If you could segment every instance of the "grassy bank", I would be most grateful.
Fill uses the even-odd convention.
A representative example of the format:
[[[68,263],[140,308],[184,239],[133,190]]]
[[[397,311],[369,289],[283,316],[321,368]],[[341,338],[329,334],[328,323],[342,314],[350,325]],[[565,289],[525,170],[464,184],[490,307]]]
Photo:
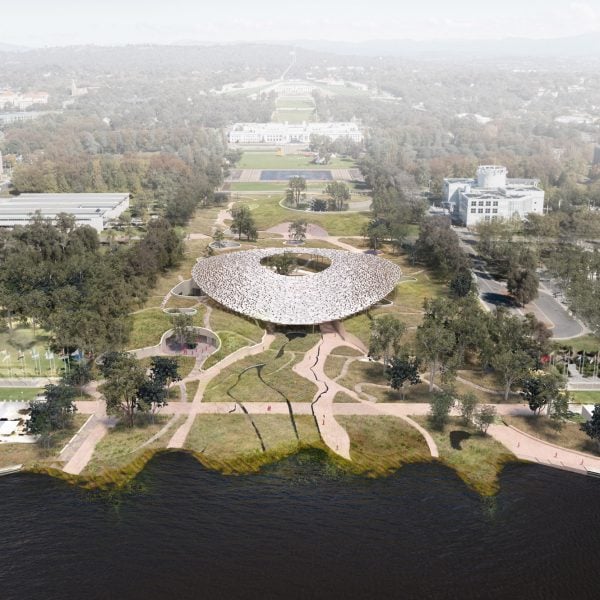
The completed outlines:
[[[419,416],[411,417],[429,431],[437,445],[440,455],[440,461],[456,471],[460,478],[469,486],[482,495],[487,496],[495,494],[499,489],[498,477],[504,465],[508,462],[516,460],[513,454],[490,436],[482,434],[474,428],[468,425],[464,425],[459,418],[452,417],[444,429],[440,431],[432,427],[427,417]]]

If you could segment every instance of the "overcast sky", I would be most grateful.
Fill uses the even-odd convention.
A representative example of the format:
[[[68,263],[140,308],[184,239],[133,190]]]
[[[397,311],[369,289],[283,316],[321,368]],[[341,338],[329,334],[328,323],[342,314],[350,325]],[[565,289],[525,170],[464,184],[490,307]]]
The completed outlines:
[[[478,39],[486,37],[499,38],[518,36],[536,38],[557,37],[600,31],[600,0],[497,0],[493,2],[482,0],[376,0],[352,3],[348,0],[35,0],[0,0],[0,42],[30,46],[44,46],[82,44],[174,43],[184,41],[228,42],[241,40],[262,41],[282,41],[294,39],[362,40],[400,38],[409,38],[418,40],[460,38]]]

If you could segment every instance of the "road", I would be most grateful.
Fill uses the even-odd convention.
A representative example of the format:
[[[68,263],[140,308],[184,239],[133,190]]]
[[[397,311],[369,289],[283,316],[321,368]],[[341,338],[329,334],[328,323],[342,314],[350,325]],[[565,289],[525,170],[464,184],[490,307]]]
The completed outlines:
[[[552,330],[552,337],[559,340],[573,338],[584,334],[588,331],[578,320],[569,313],[568,309],[557,300],[554,295],[544,284],[540,285],[538,298],[523,307],[515,307],[509,295],[505,283],[494,278],[487,269],[485,261],[478,255],[475,249],[476,236],[463,229],[455,228],[462,246],[472,260],[473,271],[481,300],[486,307],[491,310],[499,306],[503,306],[513,313],[522,315],[531,312]]]

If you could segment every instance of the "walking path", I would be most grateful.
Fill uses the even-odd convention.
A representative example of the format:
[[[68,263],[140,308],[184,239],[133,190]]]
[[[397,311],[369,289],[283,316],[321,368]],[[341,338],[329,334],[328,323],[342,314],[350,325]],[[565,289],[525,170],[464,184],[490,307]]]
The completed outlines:
[[[207,370],[202,372],[198,378],[199,383],[197,391],[192,403],[186,403],[190,408],[186,421],[175,432],[168,444],[168,448],[182,448],[193,424],[196,415],[202,403],[203,395],[208,383],[224,369],[234,363],[246,357],[266,351],[275,340],[275,336],[265,332],[262,340],[258,344],[241,348]]]

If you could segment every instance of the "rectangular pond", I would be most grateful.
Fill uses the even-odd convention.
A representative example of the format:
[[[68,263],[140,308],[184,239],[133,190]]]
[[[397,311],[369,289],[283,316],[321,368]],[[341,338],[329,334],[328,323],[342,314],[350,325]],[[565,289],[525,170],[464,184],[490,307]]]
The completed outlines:
[[[297,176],[302,177],[308,181],[329,181],[333,180],[331,171],[327,170],[262,170],[260,176],[260,181],[287,181],[293,177]]]

